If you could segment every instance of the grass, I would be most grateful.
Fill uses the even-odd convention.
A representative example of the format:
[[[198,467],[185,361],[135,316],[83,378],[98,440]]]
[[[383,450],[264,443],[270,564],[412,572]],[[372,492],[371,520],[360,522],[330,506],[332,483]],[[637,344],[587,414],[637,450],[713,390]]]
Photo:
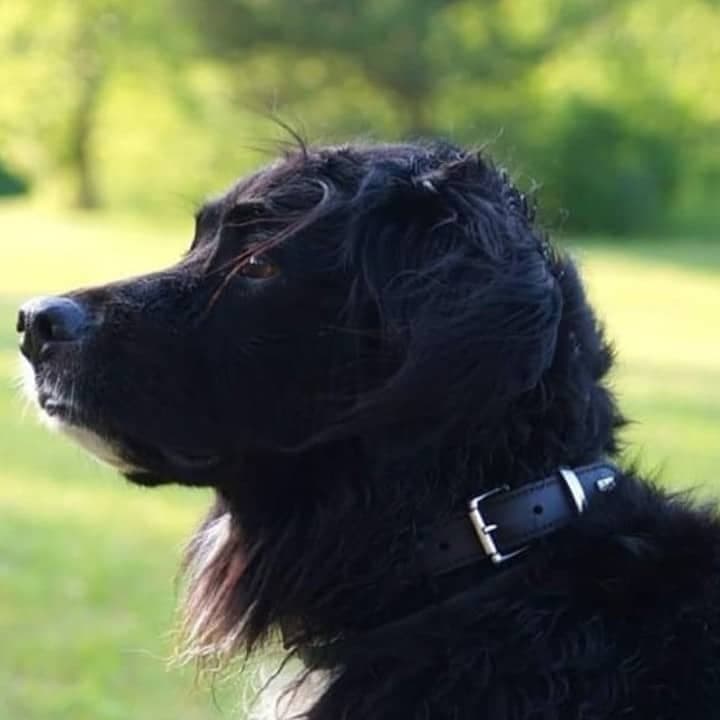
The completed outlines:
[[[132,274],[170,263],[182,252],[190,226],[177,231],[140,225],[123,218],[56,216],[22,205],[0,205],[0,555],[0,718],[11,720],[208,720],[238,716],[239,686],[229,688],[217,705],[207,689],[195,689],[188,672],[166,671],[164,659],[170,652],[174,597],[173,580],[183,542],[201,516],[208,499],[206,493],[167,489],[152,492],[129,486],[58,437],[48,435],[24,409],[15,383],[18,369],[14,323],[16,308],[21,298]],[[647,468],[661,469],[664,483],[716,493],[718,489],[720,414],[720,247],[679,242],[636,244],[625,250],[617,244],[595,242],[575,248],[589,280],[590,293],[619,349],[619,365],[613,381],[627,414],[637,421],[625,432],[630,454]]]

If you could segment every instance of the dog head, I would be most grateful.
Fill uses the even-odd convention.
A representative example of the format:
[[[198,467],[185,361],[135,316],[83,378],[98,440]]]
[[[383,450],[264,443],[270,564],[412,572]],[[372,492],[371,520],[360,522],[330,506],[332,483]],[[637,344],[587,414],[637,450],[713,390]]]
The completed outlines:
[[[584,357],[589,374],[599,375],[605,361],[591,329],[562,327],[571,266],[557,257],[533,224],[526,202],[504,175],[478,155],[445,145],[301,149],[244,180],[199,211],[192,246],[176,266],[141,277],[30,302],[21,309],[18,322],[33,395],[50,421],[137,481],[152,484],[170,480],[192,484],[226,483],[250,452],[293,451],[337,438],[360,437],[385,446],[391,437],[396,450],[427,444],[460,443],[473,436],[491,444],[501,418],[541,389],[550,405],[551,371],[560,343]]]
[[[377,608],[399,603],[394,571],[412,554],[411,527],[457,509],[457,502],[501,482],[518,485],[565,465],[580,465],[614,449],[619,416],[602,380],[612,361],[572,263],[554,249],[535,225],[532,209],[503,172],[479,154],[441,144],[301,148],[240,182],[199,211],[192,246],[175,266],[144,276],[27,303],[17,317],[30,391],[48,420],[136,482],[152,485],[168,481],[217,487],[219,503],[190,546],[187,625],[198,654],[252,643],[278,623],[301,625],[303,637],[342,633],[349,623],[371,623]]]

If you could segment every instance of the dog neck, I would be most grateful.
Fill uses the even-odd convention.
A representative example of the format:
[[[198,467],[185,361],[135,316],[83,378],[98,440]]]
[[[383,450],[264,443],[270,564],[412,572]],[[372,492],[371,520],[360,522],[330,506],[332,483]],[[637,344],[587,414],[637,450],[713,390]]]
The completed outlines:
[[[666,711],[665,704],[676,696],[679,652],[688,671],[684,692],[706,692],[711,686],[697,684],[695,668],[712,666],[716,645],[704,641],[717,615],[717,593],[711,578],[716,574],[720,531],[715,515],[692,509],[685,498],[665,494],[630,474],[623,473],[608,500],[612,506],[591,502],[583,520],[549,536],[530,552],[501,566],[502,571],[465,590],[375,628],[356,629],[307,647],[308,635],[291,644],[291,650],[304,654],[311,677],[319,667],[327,680],[306,716],[314,720],[342,717],[456,717],[532,718],[540,707],[575,708],[586,702],[600,675],[623,671],[633,682],[612,688],[613,694],[596,696],[606,709],[601,717],[618,717],[624,708],[642,704],[637,717],[680,717],[682,712]],[[348,615],[372,601],[372,595],[359,587],[356,605],[344,607]],[[590,676],[587,683],[576,683],[578,671]],[[668,638],[679,632],[677,643],[668,650]],[[658,681],[668,690],[660,695],[653,693]],[[679,619],[692,606],[691,621]],[[547,685],[548,671],[556,682]]]
[[[404,614],[391,606],[379,615],[377,626],[354,637],[345,637],[327,644],[298,644],[301,657],[309,667],[333,668],[358,645],[377,647],[413,626],[434,621],[434,617],[456,612],[458,608],[505,593],[527,573],[524,561],[540,543],[571,525],[582,521],[590,506],[605,505],[616,489],[620,472],[610,463],[603,461],[578,468],[559,468],[555,473],[513,491],[503,485],[469,499],[467,510],[442,523],[417,529],[415,562],[405,570],[408,587],[414,589],[431,583],[434,596],[429,604],[423,594],[404,604]],[[290,626],[284,625],[282,629],[285,648],[296,646]]]
[[[196,657],[225,656],[252,649],[271,635],[273,628],[284,628],[290,650],[334,643],[339,638],[355,637],[440,602],[477,583],[477,566],[440,577],[419,571],[408,581],[407,567],[418,567],[418,529],[453,519],[476,493],[464,488],[488,488],[484,471],[466,475],[467,454],[441,458],[437,464],[423,459],[424,475],[418,473],[419,459],[385,466],[385,472],[372,474],[354,447],[346,447],[298,458],[257,457],[237,488],[225,490],[188,555],[186,617],[190,654]],[[436,466],[447,468],[443,478]]]

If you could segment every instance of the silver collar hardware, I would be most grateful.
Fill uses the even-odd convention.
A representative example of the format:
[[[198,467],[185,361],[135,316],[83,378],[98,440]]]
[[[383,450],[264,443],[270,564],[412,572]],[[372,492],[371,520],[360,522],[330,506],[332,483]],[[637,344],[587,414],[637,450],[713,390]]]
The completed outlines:
[[[568,489],[579,515],[583,513],[587,506],[587,498],[583,487],[574,471],[568,468],[560,468],[559,473],[563,479]]]
[[[465,511],[418,530],[417,545],[420,572],[435,576],[439,576],[482,561],[490,560],[493,565],[499,565],[532,547],[536,542],[582,519],[594,504],[600,502],[600,496],[609,496],[618,489],[622,481],[622,473],[608,460],[600,460],[586,465],[556,467],[551,473],[532,482],[521,484],[516,488],[500,485],[465,502]]]
[[[480,511],[479,507],[481,503],[491,497],[509,490],[509,486],[505,485],[493,489],[487,492],[473,498],[469,502],[469,516],[478,539],[483,550],[493,564],[498,565],[519,555],[528,550],[528,546],[522,547],[516,550],[506,554],[501,553],[498,549],[491,534],[499,527],[493,524],[488,525],[485,521]]]
[[[600,479],[596,481],[595,485],[598,491],[602,493],[606,493],[610,492],[615,489],[616,485],[616,481],[615,477],[611,475]]]

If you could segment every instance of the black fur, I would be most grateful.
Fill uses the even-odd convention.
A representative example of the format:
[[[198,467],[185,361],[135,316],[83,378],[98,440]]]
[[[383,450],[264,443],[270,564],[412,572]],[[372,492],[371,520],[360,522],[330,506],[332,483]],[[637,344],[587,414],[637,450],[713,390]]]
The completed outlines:
[[[240,183],[201,211],[192,248],[176,267],[146,277],[69,294],[95,321],[86,338],[53,349],[35,368],[41,388],[58,385],[76,398],[62,420],[91,428],[112,443],[133,468],[130,478],[148,484],[170,481],[216,487],[218,500],[206,524],[230,523],[210,557],[202,532],[189,549],[188,627],[207,614],[189,635],[196,654],[228,655],[254,649],[282,626],[292,650],[342,639],[332,681],[308,715],[313,720],[445,719],[526,720],[674,719],[711,718],[720,713],[719,527],[714,512],[698,509],[625,471],[617,490],[578,523],[533,548],[514,583],[502,593],[453,610],[441,603],[477,582],[473,567],[438,581],[428,578],[409,586],[399,569],[415,561],[417,527],[463,510],[468,498],[500,484],[521,485],[557,469],[616,455],[622,419],[604,382],[612,359],[572,261],[552,247],[537,226],[528,202],[486,157],[444,143],[299,149]],[[252,277],[251,255],[272,260],[270,277]],[[391,624],[418,608],[437,606],[435,612],[399,626]]]

